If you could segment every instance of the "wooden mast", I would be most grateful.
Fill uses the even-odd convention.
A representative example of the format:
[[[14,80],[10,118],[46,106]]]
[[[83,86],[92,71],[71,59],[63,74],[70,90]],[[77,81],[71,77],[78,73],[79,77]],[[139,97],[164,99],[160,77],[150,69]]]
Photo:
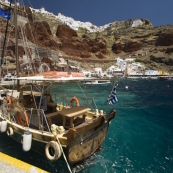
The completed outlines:
[[[9,22],[10,19],[7,19],[7,22],[5,32],[4,40],[2,49],[2,53],[0,61],[0,80],[1,78],[2,76],[3,78],[2,73],[2,65],[4,57],[5,48],[7,35]],[[11,10],[11,6],[12,0],[10,0],[10,6],[8,6],[4,4],[3,5],[0,1],[0,5],[6,7],[7,10],[8,8],[9,12]]]
[[[14,9],[15,17],[15,50],[16,64],[16,72],[18,78],[19,75],[19,65],[18,50],[18,31],[17,16],[17,4],[16,0],[14,0],[15,6],[15,11]],[[19,80],[17,80],[17,89],[19,92],[20,83],[19,85]]]

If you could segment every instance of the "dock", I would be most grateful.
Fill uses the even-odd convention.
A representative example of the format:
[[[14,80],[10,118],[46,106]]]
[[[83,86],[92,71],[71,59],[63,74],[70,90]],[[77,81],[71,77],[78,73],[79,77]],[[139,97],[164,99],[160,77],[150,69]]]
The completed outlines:
[[[48,172],[43,170],[39,168],[24,162],[12,157],[5,154],[1,152],[0,153],[0,173],[48,173]]]

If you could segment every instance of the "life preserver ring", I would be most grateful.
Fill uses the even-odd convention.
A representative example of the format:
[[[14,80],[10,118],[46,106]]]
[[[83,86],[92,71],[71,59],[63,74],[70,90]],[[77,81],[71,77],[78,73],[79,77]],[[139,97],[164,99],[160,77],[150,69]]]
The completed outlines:
[[[11,108],[11,105],[15,104],[14,103],[14,99],[9,97],[8,97],[6,101],[7,102],[6,107],[9,112]]]
[[[7,103],[6,107],[9,112],[11,108],[11,104],[9,103]]]
[[[77,97],[73,97],[70,102],[70,107],[73,107],[73,104],[72,104],[74,100],[76,102],[76,106],[80,106],[79,101]]]
[[[50,141],[50,142],[46,144],[45,150],[45,154],[48,160],[49,159],[50,161],[54,161],[57,160],[61,157],[62,153],[61,149],[59,145],[56,141]]]
[[[28,126],[29,123],[28,116],[25,110],[21,110],[17,112],[16,115],[17,121],[20,125],[27,126]],[[21,116],[25,118],[23,119],[21,119]]]

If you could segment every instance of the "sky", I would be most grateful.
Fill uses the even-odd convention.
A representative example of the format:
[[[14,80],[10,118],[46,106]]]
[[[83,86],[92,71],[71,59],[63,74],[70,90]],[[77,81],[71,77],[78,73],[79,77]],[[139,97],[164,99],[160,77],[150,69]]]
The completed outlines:
[[[102,26],[109,23],[116,21],[124,21],[130,19],[142,18],[147,19],[155,26],[167,25],[168,24],[173,24],[173,0],[23,0],[25,5],[29,6],[36,9],[45,8],[45,10],[51,12],[56,15],[60,13],[68,17],[72,17],[75,20],[83,22],[90,22],[97,26]]]

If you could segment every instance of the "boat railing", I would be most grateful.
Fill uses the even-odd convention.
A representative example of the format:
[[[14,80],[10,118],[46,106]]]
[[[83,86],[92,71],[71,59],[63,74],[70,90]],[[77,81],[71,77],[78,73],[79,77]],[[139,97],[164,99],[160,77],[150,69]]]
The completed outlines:
[[[50,133],[50,130],[47,120],[46,116],[43,109],[37,109],[29,108],[25,108],[27,115],[28,115],[29,125],[30,128],[35,128],[40,130],[41,131],[49,131]]]
[[[29,108],[25,108],[25,116],[22,116],[22,121],[20,122],[18,122],[17,117],[17,112],[18,112],[22,111],[20,110],[18,110],[15,114],[14,111],[10,111],[12,110],[7,111],[5,104],[4,104],[0,106],[1,112],[1,116],[6,119],[8,119],[12,122],[14,122],[20,125],[22,125],[26,127],[27,128],[31,128],[39,130],[43,132],[44,131],[50,132],[50,129],[43,109],[37,109]],[[27,125],[24,123],[27,122]],[[23,124],[20,123],[23,122]],[[10,118],[9,116],[10,114]],[[22,110],[23,111],[23,108]]]
[[[74,96],[75,97],[78,99],[80,107],[81,106],[88,107],[92,110],[90,111],[95,111],[93,110],[97,109],[97,106],[95,101],[93,97],[77,96],[78,95]],[[69,96],[64,94],[64,95],[59,94],[55,93],[52,95],[52,99],[55,103],[64,105],[65,106],[70,106],[70,103],[73,97]]]

